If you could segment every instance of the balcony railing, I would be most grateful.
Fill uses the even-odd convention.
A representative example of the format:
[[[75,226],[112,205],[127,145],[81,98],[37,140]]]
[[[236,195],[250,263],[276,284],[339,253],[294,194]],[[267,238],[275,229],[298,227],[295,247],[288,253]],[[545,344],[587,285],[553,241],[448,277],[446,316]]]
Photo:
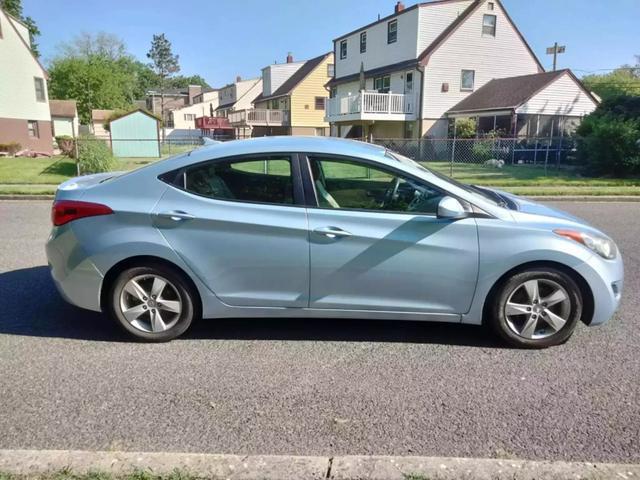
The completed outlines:
[[[238,111],[230,112],[228,116],[229,120],[232,125],[267,126],[277,126],[289,124],[289,110],[257,109],[247,109]]]
[[[328,100],[327,117],[331,120],[339,120],[341,116],[360,117],[367,117],[374,119],[378,116],[391,119],[396,116],[401,120],[407,119],[407,117],[415,116],[416,110],[416,96],[413,94],[402,94],[367,92],[364,91],[354,95],[332,98]]]

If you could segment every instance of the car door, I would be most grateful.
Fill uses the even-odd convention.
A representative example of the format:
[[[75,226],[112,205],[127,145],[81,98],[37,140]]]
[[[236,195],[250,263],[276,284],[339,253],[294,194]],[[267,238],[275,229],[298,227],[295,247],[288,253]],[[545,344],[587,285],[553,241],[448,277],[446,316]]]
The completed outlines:
[[[154,222],[173,249],[177,252],[201,280],[226,304],[234,306],[287,307],[306,307],[308,303],[308,271],[309,267],[308,226],[305,209],[303,205],[298,165],[294,155],[279,155],[247,156],[225,159],[218,159],[190,166],[162,176],[171,185],[154,209]]]
[[[446,193],[418,179],[388,168],[358,160],[310,154],[303,166],[307,192],[313,191],[315,197],[308,211],[310,235],[310,308],[460,314],[469,310],[476,284],[478,271],[478,237],[476,221],[472,218],[453,220],[436,218],[437,206]]]

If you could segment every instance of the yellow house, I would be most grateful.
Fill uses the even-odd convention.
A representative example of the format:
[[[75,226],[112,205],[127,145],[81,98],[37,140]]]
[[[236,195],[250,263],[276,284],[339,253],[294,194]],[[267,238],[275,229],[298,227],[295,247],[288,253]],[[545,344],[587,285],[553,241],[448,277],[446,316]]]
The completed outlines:
[[[230,123],[236,128],[236,134],[241,137],[275,135],[329,135],[329,125],[325,119],[325,110],[329,93],[325,85],[333,77],[334,56],[331,52],[303,62],[295,62],[289,53],[286,63],[270,65],[262,69],[263,91],[254,101],[254,108],[232,112],[229,116]]]

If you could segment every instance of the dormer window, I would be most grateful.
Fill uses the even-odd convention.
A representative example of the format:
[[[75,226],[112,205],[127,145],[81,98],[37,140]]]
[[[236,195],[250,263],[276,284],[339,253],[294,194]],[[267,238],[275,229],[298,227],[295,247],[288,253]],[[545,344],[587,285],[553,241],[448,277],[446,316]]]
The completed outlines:
[[[496,15],[486,14],[483,17],[482,34],[484,35],[491,36],[495,37],[496,33]]]
[[[365,53],[367,48],[367,32],[365,31],[360,33],[360,53]]]
[[[395,20],[390,21],[387,26],[388,26],[387,42],[388,44],[395,43],[397,40],[397,19],[393,19]]]
[[[347,57],[347,40],[345,39],[340,42],[340,59],[346,59]]]

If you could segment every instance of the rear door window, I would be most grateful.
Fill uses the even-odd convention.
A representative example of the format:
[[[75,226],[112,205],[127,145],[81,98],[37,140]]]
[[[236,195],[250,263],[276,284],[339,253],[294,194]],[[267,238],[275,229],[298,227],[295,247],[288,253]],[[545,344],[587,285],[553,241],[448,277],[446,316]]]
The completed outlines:
[[[188,192],[214,199],[261,203],[290,205],[294,204],[292,165],[292,160],[290,156],[279,155],[264,157],[235,159],[226,161],[213,161],[187,167],[184,172],[181,186]]]

